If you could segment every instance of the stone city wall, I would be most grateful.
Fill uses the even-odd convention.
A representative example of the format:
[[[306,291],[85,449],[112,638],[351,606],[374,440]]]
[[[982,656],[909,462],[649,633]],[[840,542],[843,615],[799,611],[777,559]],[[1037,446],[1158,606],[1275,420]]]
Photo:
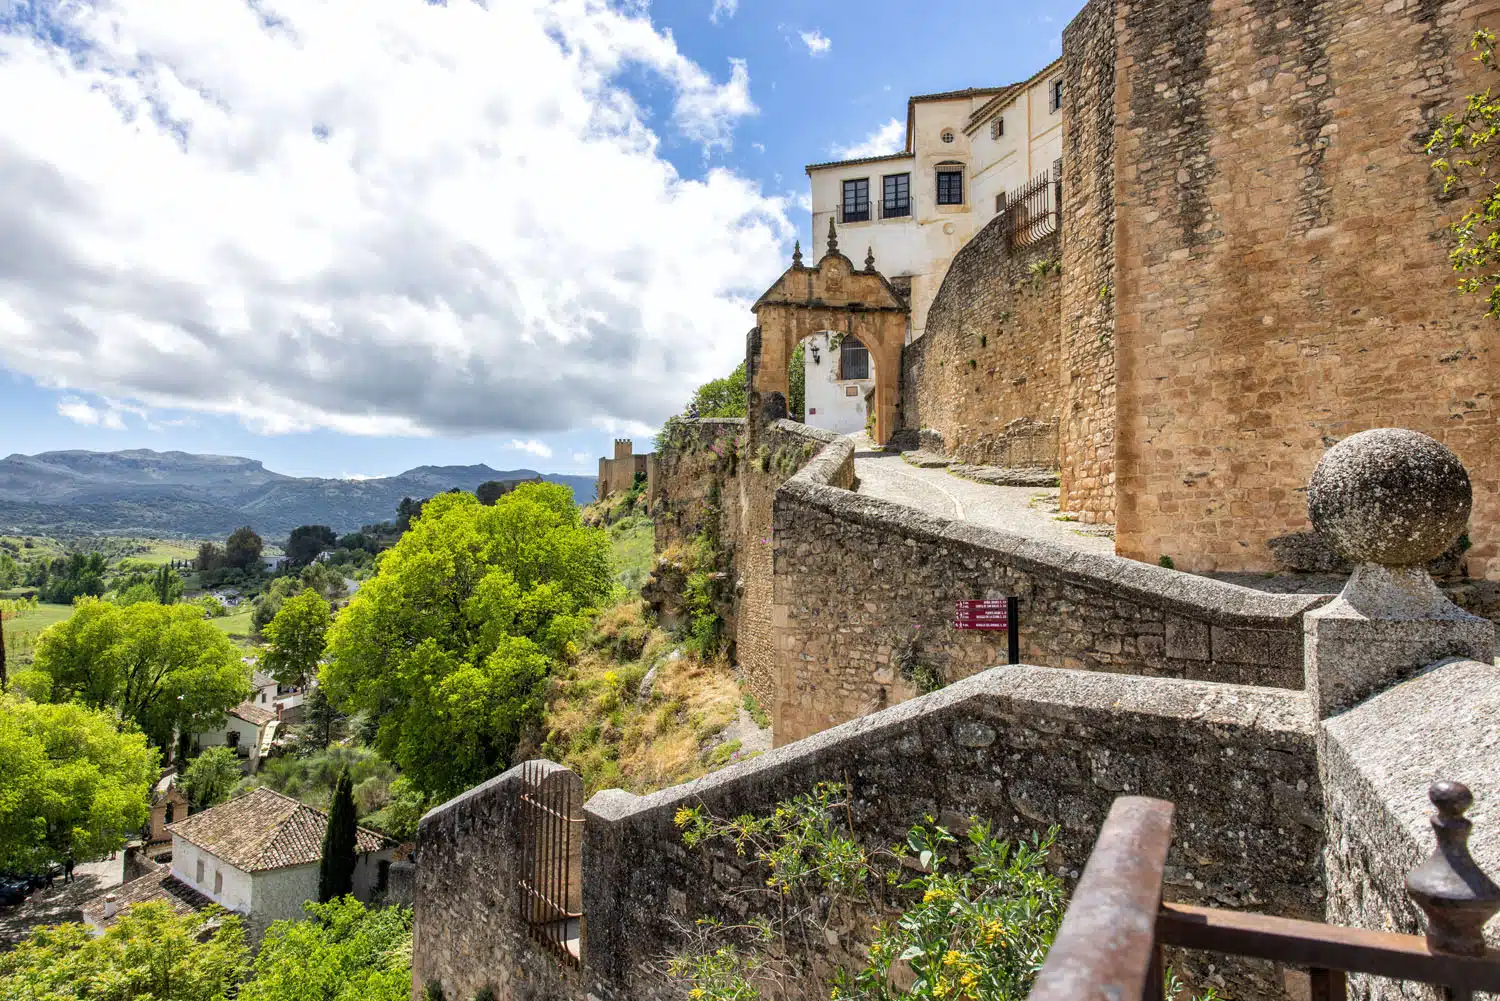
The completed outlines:
[[[684,421],[673,440],[661,450],[652,501],[658,553],[689,543],[700,534],[709,535],[733,581],[725,625],[734,643],[732,653],[747,685],[764,706],[774,705],[777,670],[773,625],[771,530],[772,499],[777,488],[838,435],[789,421],[780,421],[764,429],[760,447],[748,451],[744,419]],[[837,482],[852,486],[852,468]]]
[[[931,515],[833,485],[852,461],[852,444],[841,438],[776,492],[773,530],[776,640],[780,661],[773,725],[777,743],[795,740],[1006,661],[1006,633],[952,629],[955,600],[1019,596],[1021,661],[1049,666],[1302,689],[1302,613],[1327,601],[1326,596],[1270,594],[1112,556],[1091,554]]]
[[[1059,350],[1061,317],[1058,239],[1055,234],[1013,256],[1008,249],[1001,216],[994,218],[954,258],[928,314],[924,336],[905,347],[902,357],[902,420],[907,429],[933,430],[943,438],[943,451],[968,463],[1009,467],[1057,467],[1057,429],[1060,403]]]
[[[1062,264],[1060,371],[1060,508],[1087,523],[1113,524],[1115,517],[1116,378],[1114,336],[1115,239],[1115,0],[1092,0],[1063,31],[1064,107],[1063,187],[1061,228]]]
[[[1445,198],[1421,148],[1432,125],[1493,79],[1472,61],[1466,43],[1477,23],[1500,26],[1500,5],[1490,0],[1224,0],[1217,2],[1094,0],[1066,33],[1069,79],[1100,106],[1070,105],[1068,172],[1093,169],[1070,152],[1106,119],[1107,81],[1085,79],[1092,68],[1073,55],[1101,51],[1107,22],[1113,20],[1114,63],[1114,338],[1118,379],[1116,463],[1118,552],[1153,562],[1163,553],[1189,571],[1269,569],[1267,540],[1307,529],[1302,486],[1327,445],[1368,427],[1395,426],[1424,431],[1451,447],[1465,463],[1475,486],[1470,573],[1500,577],[1500,432],[1494,388],[1500,381],[1500,351],[1480,299],[1456,296],[1446,228],[1466,202]],[[1080,253],[1077,228],[1064,230],[1066,282]],[[1067,289],[1065,314],[1089,299],[1089,287]]]

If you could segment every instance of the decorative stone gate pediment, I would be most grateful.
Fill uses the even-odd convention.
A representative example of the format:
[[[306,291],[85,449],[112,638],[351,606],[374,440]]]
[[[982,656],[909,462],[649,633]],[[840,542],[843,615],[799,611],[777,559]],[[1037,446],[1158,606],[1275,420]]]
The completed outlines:
[[[827,253],[812,267],[803,264],[799,243],[790,268],[758,299],[753,308],[759,323],[747,340],[747,370],[750,431],[753,438],[762,423],[785,415],[788,384],[787,366],[797,343],[814,333],[829,331],[857,337],[869,350],[874,367],[875,440],[883,445],[895,430],[899,393],[900,357],[907,330],[909,306],[874,266],[873,254],[867,254],[864,269],[858,269],[839,250],[834,222],[830,220]]]

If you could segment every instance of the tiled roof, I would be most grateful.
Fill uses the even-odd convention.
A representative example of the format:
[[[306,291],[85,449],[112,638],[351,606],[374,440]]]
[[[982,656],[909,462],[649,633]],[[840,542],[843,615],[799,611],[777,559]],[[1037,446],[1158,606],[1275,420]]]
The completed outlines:
[[[252,670],[252,685],[256,690],[266,687],[278,684],[275,678],[259,670]]]
[[[327,820],[325,813],[265,787],[260,787],[245,795],[191,816],[170,826],[167,830],[241,870],[251,872],[276,869],[319,861]],[[386,846],[386,839],[374,832],[358,828],[356,849],[359,854],[376,851]]]
[[[182,915],[202,910],[213,905],[213,900],[172,876],[169,866],[162,865],[154,870],[120,886],[116,887],[86,903],[81,910],[89,922],[101,927],[106,927],[114,922],[125,909],[138,903],[161,900],[168,903],[175,914]],[[114,916],[104,918],[105,895],[115,895],[118,911]]]
[[[244,702],[229,711],[229,714],[258,727],[264,725],[277,718],[275,712],[249,702]]]
[[[912,157],[912,153],[904,151],[876,156],[856,158],[847,160],[831,161],[809,164],[805,166],[805,171],[831,167],[855,165],[899,159]]]
[[[910,102],[923,102],[938,101],[992,95],[1006,90],[1010,85],[994,87],[974,87],[951,91],[916,95],[909,98]]]

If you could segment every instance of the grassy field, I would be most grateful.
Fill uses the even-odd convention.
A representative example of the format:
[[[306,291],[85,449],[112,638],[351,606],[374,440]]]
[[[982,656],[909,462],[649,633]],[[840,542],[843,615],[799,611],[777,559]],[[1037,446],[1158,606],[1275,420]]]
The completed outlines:
[[[34,608],[12,619],[7,619],[4,624],[4,638],[10,670],[16,670],[30,665],[37,637],[49,626],[67,619],[73,614],[73,605],[39,604]]]
[[[128,558],[139,562],[156,565],[166,563],[172,560],[191,560],[197,557],[198,543],[193,541],[177,540],[151,540],[137,540],[149,548],[145,552],[134,555]]]
[[[631,515],[611,525],[608,529],[617,583],[630,592],[638,592],[642,583],[655,563],[654,540],[654,524],[644,516]]]
[[[251,611],[248,601],[243,607],[243,611],[227,616],[209,620],[214,626],[227,634],[233,640],[242,645],[248,645],[252,631],[251,622]]]

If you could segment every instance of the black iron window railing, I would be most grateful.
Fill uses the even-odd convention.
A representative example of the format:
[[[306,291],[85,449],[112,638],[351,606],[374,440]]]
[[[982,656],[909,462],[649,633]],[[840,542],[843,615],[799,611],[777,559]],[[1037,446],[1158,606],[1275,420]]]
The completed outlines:
[[[997,210],[1003,214],[1002,228],[1012,252],[1035,243],[1055,232],[1058,228],[1059,210],[1062,196],[1060,171],[1055,168],[1054,172],[1038,174],[1019,189],[1008,192],[1002,197],[997,196]]]
[[[910,216],[912,212],[911,198],[903,198],[898,200],[886,200],[881,203],[881,218],[893,218]]]
[[[1174,806],[1171,802],[1133,795],[1116,799],[1097,840],[1028,1001],[1081,1001],[1106,998],[1164,1001],[1164,946],[1272,961],[1308,969],[1311,1001],[1346,1001],[1348,973],[1438,985],[1449,1001],[1470,1001],[1476,991],[1500,992],[1500,953],[1486,951],[1482,928],[1500,904],[1500,893],[1472,860],[1467,845],[1471,823],[1462,815],[1473,801],[1469,790],[1457,782],[1436,782],[1430,789],[1438,852],[1406,877],[1408,893],[1429,918],[1426,937],[1346,927],[1261,914],[1163,902],[1163,878],[1172,841]]]

